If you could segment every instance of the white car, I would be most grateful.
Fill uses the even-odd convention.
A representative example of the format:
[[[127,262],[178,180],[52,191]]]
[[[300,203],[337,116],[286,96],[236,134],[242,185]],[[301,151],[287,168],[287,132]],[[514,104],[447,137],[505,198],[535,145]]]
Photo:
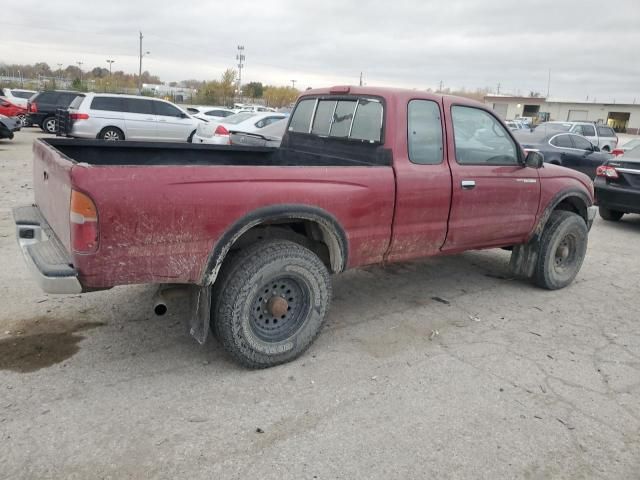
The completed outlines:
[[[247,146],[272,147],[279,147],[285,132],[287,124],[287,118],[272,123],[256,132],[249,132],[239,131],[234,128],[230,129],[230,144],[234,145]]]
[[[246,104],[236,103],[234,105],[234,110],[238,113],[242,111],[261,112],[276,112],[276,109],[270,107],[266,107],[261,105]]]
[[[228,117],[219,122],[215,122],[203,123],[199,125],[193,138],[193,143],[210,144],[227,145],[230,143],[229,130],[240,131],[250,133],[259,133],[261,129],[288,116],[286,114],[271,112],[241,112]]]
[[[92,139],[157,141],[178,142],[191,141],[198,125],[206,122],[191,116],[174,104],[164,100],[141,96],[113,94],[87,93],[85,97],[77,97],[71,104],[68,111],[67,126],[61,125],[62,132],[71,137]]]
[[[233,110],[225,107],[211,106],[191,106],[186,108],[187,112],[196,118],[207,121],[218,121],[223,118],[233,115],[236,113],[238,113]]]
[[[22,107],[26,109],[28,101],[31,97],[38,92],[31,90],[18,89],[2,88],[0,91],[0,97],[3,97],[15,105]]]

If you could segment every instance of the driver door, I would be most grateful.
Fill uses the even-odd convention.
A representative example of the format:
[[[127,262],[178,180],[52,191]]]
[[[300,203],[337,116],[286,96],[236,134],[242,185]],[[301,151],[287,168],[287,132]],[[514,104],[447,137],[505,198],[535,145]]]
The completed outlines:
[[[468,105],[457,105],[445,96],[445,107],[449,113],[447,117],[448,142],[449,158],[452,175],[452,200],[447,237],[443,250],[448,252],[508,245],[521,242],[526,239],[534,226],[540,198],[540,186],[538,169],[523,166],[523,152],[506,128],[492,113],[482,108]]]

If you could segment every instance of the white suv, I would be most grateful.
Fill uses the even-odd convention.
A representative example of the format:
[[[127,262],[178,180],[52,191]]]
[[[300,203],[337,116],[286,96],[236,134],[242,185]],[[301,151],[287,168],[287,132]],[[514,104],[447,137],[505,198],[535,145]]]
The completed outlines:
[[[2,88],[0,91],[0,97],[4,97],[12,103],[26,109],[27,105],[29,99],[38,92],[31,90],[18,89]]]
[[[68,116],[64,133],[71,137],[110,140],[147,140],[172,142],[191,141],[198,125],[202,120],[194,118],[178,107],[170,102],[158,99],[141,96],[110,94],[89,93],[82,97],[76,98],[69,107],[67,115]]]

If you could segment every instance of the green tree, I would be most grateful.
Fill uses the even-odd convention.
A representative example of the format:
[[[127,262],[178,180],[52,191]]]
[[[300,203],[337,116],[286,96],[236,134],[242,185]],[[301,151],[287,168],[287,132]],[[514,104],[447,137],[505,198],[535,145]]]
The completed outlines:
[[[243,94],[253,99],[258,98],[262,98],[264,89],[262,82],[250,82],[243,87]]]

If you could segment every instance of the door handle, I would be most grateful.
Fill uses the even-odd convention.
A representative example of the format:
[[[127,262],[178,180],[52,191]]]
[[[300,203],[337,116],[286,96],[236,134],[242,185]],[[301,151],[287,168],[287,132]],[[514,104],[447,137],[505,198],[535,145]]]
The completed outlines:
[[[461,188],[469,190],[475,188],[476,184],[477,183],[473,180],[462,180],[461,183]]]

